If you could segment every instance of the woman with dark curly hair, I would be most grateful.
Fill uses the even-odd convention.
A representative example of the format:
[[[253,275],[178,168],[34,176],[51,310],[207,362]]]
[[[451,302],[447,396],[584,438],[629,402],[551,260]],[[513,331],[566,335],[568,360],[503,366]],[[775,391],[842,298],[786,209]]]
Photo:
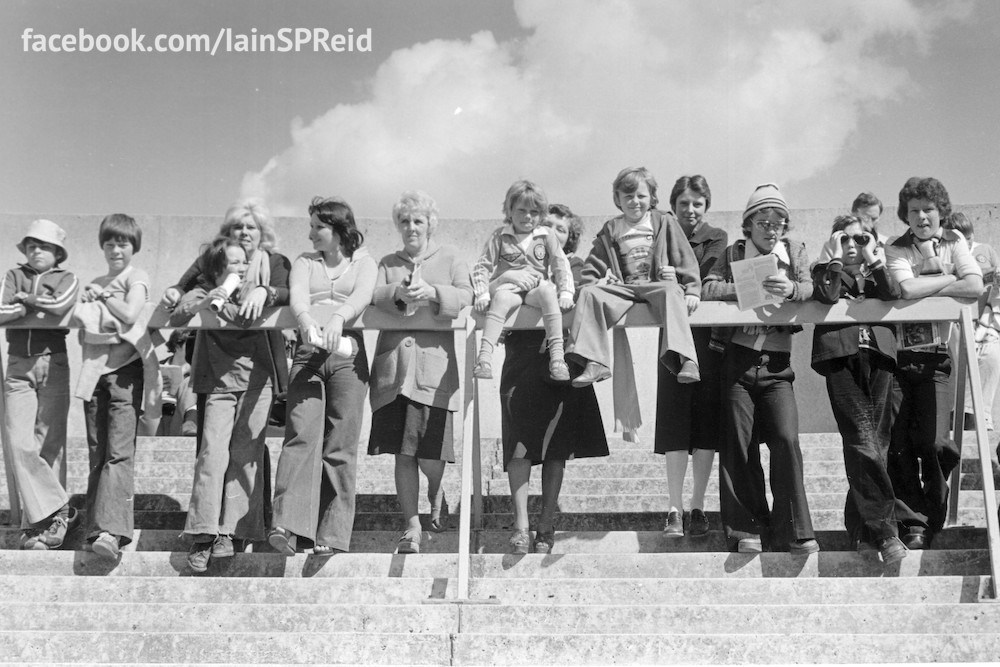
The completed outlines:
[[[362,334],[358,330],[344,330],[345,323],[356,318],[372,300],[378,267],[363,246],[364,237],[357,228],[351,207],[340,198],[315,198],[310,205],[310,239],[316,252],[301,254],[293,263],[289,279],[291,308],[298,321],[301,343],[294,357],[288,391],[286,432],[275,481],[274,518],[269,543],[283,555],[295,554],[298,536],[311,540],[314,554],[325,555],[348,551],[354,523],[357,454],[364,400],[368,386],[369,372]],[[311,305],[331,305],[334,311],[328,320],[320,323],[311,312]]]
[[[902,525],[902,540],[908,549],[924,549],[943,526],[946,518],[949,476],[960,460],[960,452],[950,437],[950,412],[954,404],[954,390],[950,383],[951,363],[946,344],[948,329],[935,323],[904,323],[901,327],[901,344],[895,373],[898,387],[899,412],[893,427],[888,468],[897,500],[896,520]],[[978,298],[983,290],[982,272],[962,235],[941,225],[952,214],[948,192],[938,179],[914,177],[908,180],[900,191],[897,215],[909,230],[886,247],[886,262],[890,275],[898,285],[903,299],[917,299],[930,296]]]

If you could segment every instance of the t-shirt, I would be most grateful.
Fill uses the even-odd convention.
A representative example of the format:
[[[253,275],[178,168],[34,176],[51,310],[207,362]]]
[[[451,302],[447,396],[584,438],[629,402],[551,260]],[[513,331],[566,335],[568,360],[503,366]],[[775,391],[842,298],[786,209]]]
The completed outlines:
[[[622,217],[615,219],[611,232],[612,237],[616,244],[618,251],[623,280],[627,284],[636,284],[648,282],[652,279],[650,275],[651,261],[650,256],[653,243],[653,229],[651,216],[647,214],[638,223],[632,224],[628,222]]]
[[[149,278],[146,272],[129,264],[122,272],[115,276],[105,275],[90,281],[117,298],[124,300],[132,289],[137,285],[142,286],[144,303],[149,301]],[[132,344],[125,342],[110,344],[110,349],[106,366],[102,373],[109,373],[139,359],[140,355]]]

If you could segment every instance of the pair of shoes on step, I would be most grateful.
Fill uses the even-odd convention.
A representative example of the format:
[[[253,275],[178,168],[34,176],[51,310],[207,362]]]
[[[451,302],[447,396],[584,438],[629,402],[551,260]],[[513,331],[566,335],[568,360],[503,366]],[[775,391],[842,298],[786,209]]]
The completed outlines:
[[[804,556],[820,552],[820,546],[814,538],[804,538],[791,541],[789,544],[789,553],[794,556]],[[752,536],[739,539],[737,546],[737,553],[761,553],[763,550],[761,538],[758,536]]]
[[[199,540],[192,543],[187,559],[189,567],[193,572],[200,573],[206,572],[212,558],[229,558],[234,556],[236,551],[233,539],[230,535],[206,535],[199,535]]]
[[[689,519],[688,532],[693,537],[699,537],[707,535],[710,529],[710,524],[705,512],[701,509],[696,508],[691,510]],[[671,538],[679,538],[685,535],[682,511],[669,511],[663,532],[664,537]]]

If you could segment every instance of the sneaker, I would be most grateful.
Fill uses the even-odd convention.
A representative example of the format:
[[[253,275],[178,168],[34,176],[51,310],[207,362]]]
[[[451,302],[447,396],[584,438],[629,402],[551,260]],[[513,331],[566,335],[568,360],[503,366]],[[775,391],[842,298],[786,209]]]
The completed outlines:
[[[678,538],[684,536],[683,521],[682,514],[678,511],[670,511],[668,515],[666,523],[663,532],[664,537],[671,538]]]
[[[789,553],[796,556],[802,556],[817,553],[820,551],[820,547],[817,541],[813,538],[797,539],[789,543]]]
[[[33,543],[30,548],[36,550],[58,549],[63,544],[68,527],[68,522],[66,518],[56,515],[51,521],[48,527],[41,531]]]
[[[689,535],[698,537],[707,535],[710,529],[710,523],[704,511],[700,509],[692,509],[689,522]]]
[[[754,536],[740,539],[737,544],[737,553],[762,553],[762,544],[760,536]]]
[[[473,371],[474,378],[479,379],[492,379],[493,377],[492,364],[490,360],[480,356],[475,365]]]
[[[515,529],[512,533],[509,542],[511,553],[520,555],[524,555],[530,553],[531,541],[529,530],[519,530]]]
[[[20,548],[23,550],[30,550],[34,549],[34,546],[37,541],[41,531],[38,528],[29,526],[21,531],[21,534],[19,540]]]
[[[99,536],[92,542],[92,551],[96,554],[107,559],[117,559],[120,554],[120,545],[117,537],[106,532],[101,532]]]
[[[549,532],[536,531],[535,538],[533,544],[533,551],[537,554],[550,554],[554,546],[554,530]]]
[[[561,383],[565,383],[570,381],[570,377],[568,365],[566,363],[563,359],[552,359],[549,363],[549,379],[554,382]]]
[[[235,556],[235,547],[232,537],[225,535],[218,535],[213,542],[211,546],[211,557],[216,558],[226,558]]]
[[[898,537],[889,537],[879,541],[878,547],[883,563],[888,564],[900,561],[906,557],[907,548]]]
[[[695,361],[688,359],[682,365],[677,374],[677,381],[682,384],[699,382],[701,380],[699,368]]]
[[[187,559],[188,565],[193,572],[200,573],[206,572],[214,549],[215,541],[209,541],[207,542],[194,542],[191,547]]]

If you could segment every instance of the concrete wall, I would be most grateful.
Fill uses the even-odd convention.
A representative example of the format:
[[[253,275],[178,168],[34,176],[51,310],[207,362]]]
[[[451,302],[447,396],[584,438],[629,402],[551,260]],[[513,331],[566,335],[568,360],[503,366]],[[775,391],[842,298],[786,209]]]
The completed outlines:
[[[158,299],[165,288],[174,282],[197,255],[200,245],[214,237],[221,223],[221,215],[216,217],[166,216],[136,216],[143,230],[143,248],[133,261],[150,273],[154,298]],[[106,266],[96,237],[101,215],[0,214],[0,269],[6,270],[24,259],[15,248],[30,221],[41,216],[51,219],[66,228],[69,259],[65,266],[76,273],[83,283],[105,271]],[[802,432],[824,432],[836,430],[822,378],[810,369],[811,326],[796,337],[793,361],[797,375],[796,388]],[[640,432],[644,439],[651,440],[655,413],[655,374],[642,371],[655,367],[656,333],[652,330],[629,331],[636,363],[644,424]],[[459,246],[473,263],[489,233],[499,224],[499,220],[453,220],[441,220],[436,236],[440,241]],[[790,236],[805,241],[810,257],[814,258],[826,238],[833,218],[842,211],[830,209],[801,209],[792,211]],[[363,219],[358,222],[371,252],[376,258],[399,249],[399,238],[389,219]],[[275,221],[281,251],[291,258],[312,248],[307,239],[308,223],[304,218],[280,218]],[[1000,214],[1000,204],[955,206],[970,216],[977,230],[976,239],[1000,248],[1000,232],[993,223]],[[491,384],[484,387],[483,435],[487,437],[499,437],[499,422],[496,386]],[[740,212],[711,212],[711,223],[726,229],[732,240],[740,236]],[[607,216],[584,217],[586,228],[578,254],[585,255],[596,232]],[[612,426],[610,382],[598,384],[598,394],[609,433]],[[894,208],[885,211],[879,226],[883,233],[896,235],[906,227],[894,216]],[[75,404],[71,411],[70,433],[83,434],[82,408]],[[75,377],[80,351],[71,335],[71,360]],[[373,334],[368,347],[373,348]],[[6,365],[6,345],[3,360]]]

